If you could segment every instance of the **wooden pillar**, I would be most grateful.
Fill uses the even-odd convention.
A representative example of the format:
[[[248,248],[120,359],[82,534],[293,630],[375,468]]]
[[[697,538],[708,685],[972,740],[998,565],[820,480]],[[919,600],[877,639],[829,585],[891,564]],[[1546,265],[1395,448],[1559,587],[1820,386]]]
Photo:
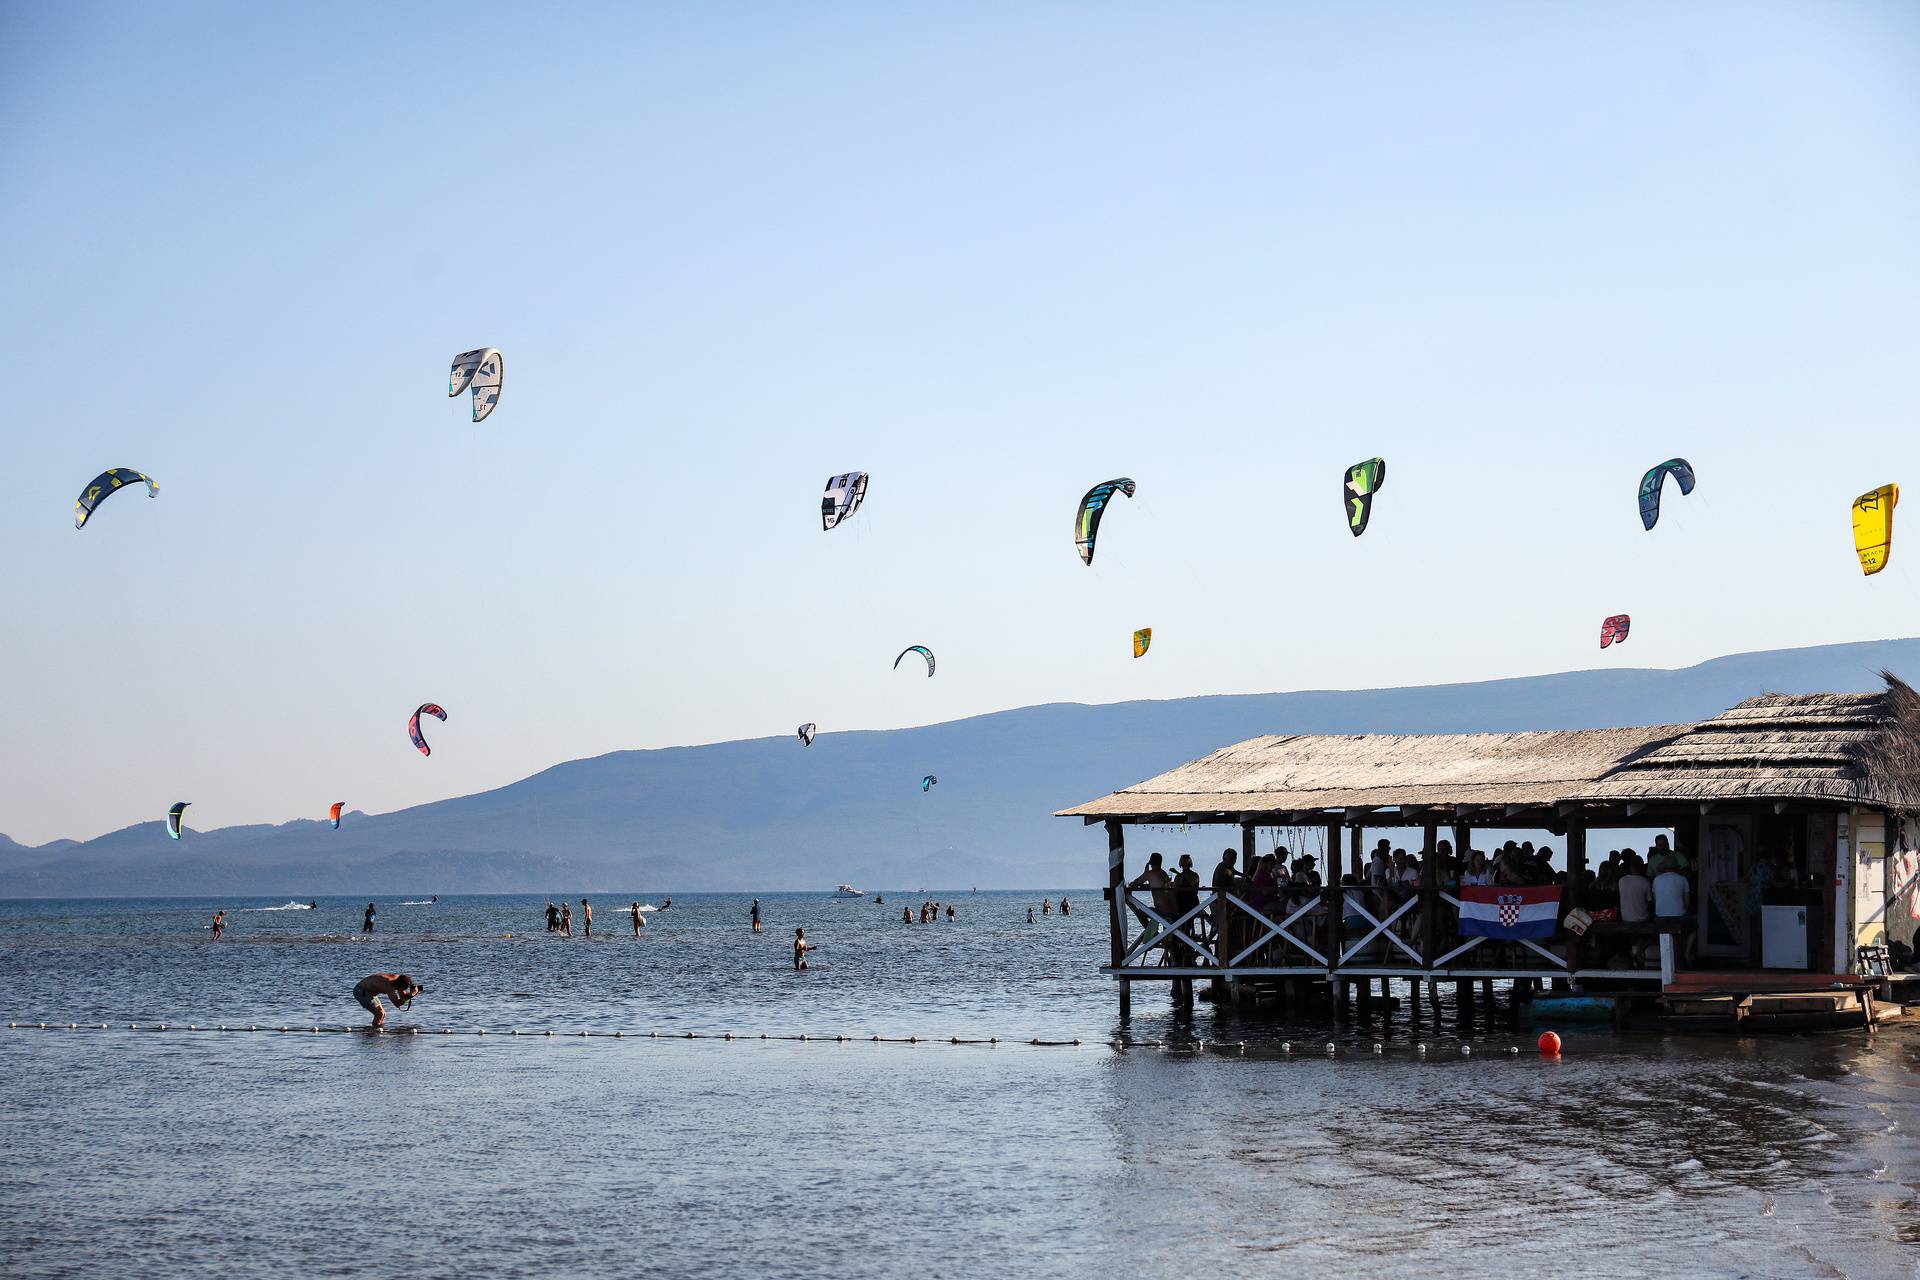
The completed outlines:
[[[1563,915],[1583,906],[1582,882],[1586,869],[1586,829],[1583,815],[1576,814],[1568,819],[1566,840],[1567,852],[1567,890],[1562,903]],[[1583,935],[1570,932],[1567,947],[1567,959],[1570,976],[1582,968]]]
[[[1347,873],[1353,875],[1357,884],[1362,882],[1363,872],[1363,852],[1362,848],[1364,836],[1363,827],[1357,822],[1349,830],[1349,844]]]
[[[1105,824],[1108,841],[1108,858],[1109,862],[1107,895],[1110,906],[1110,964],[1117,969],[1125,957],[1125,921],[1124,826],[1118,819],[1108,819]],[[1130,1018],[1130,982],[1123,977],[1119,979],[1120,1001],[1120,1017],[1124,1021]]]
[[[1430,968],[1433,958],[1440,953],[1437,944],[1438,910],[1438,895],[1440,887],[1440,871],[1437,855],[1437,825],[1428,822],[1424,828],[1424,845],[1421,864],[1419,922],[1419,946],[1423,967]],[[1417,990],[1418,979],[1413,982]]]

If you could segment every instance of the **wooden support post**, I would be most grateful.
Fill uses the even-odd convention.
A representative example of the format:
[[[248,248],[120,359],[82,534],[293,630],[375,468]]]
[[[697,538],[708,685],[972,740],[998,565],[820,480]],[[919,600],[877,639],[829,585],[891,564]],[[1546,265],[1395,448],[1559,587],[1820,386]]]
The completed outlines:
[[[1110,964],[1117,968],[1122,964],[1125,954],[1125,918],[1124,827],[1117,819],[1109,819],[1106,823],[1109,862],[1107,895],[1110,908]],[[1130,1018],[1130,982],[1122,977],[1120,981],[1120,1015],[1123,1022]]]
[[[1568,913],[1583,906],[1582,882],[1586,871],[1586,828],[1583,816],[1576,815],[1568,818],[1566,839],[1567,851],[1567,884],[1562,903],[1563,913]],[[1566,952],[1569,974],[1577,973],[1582,968],[1583,938],[1581,934],[1569,932]]]
[[[1423,967],[1430,967],[1435,956],[1441,954],[1438,944],[1438,912],[1441,875],[1437,853],[1437,826],[1429,822],[1424,828],[1424,846],[1421,861],[1419,924],[1419,948]],[[1415,979],[1412,983],[1417,991],[1419,980]]]
[[[1362,847],[1364,835],[1362,826],[1358,822],[1349,830],[1349,846],[1348,871],[1354,878],[1356,885],[1364,884],[1363,874]],[[1338,880],[1337,875],[1334,880]]]

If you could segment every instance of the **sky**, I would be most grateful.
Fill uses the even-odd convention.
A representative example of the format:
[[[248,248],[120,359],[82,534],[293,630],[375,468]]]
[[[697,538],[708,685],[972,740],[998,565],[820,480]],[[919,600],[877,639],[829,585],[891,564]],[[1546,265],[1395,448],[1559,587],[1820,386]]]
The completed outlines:
[[[1680,666],[1729,652],[1920,634],[1920,545],[1867,579],[1851,548],[1850,500],[1887,481],[1920,484],[1920,10],[1908,4],[1006,5],[51,5],[0,0],[0,592],[0,830],[29,844],[147,822],[187,798],[196,828],[321,816],[334,799],[374,813],[500,785],[561,761],[625,748],[920,724],[1026,704],[1471,680],[1607,665]],[[451,356],[484,345],[506,353],[501,406],[482,425],[444,391]],[[1349,535],[1338,490],[1347,465],[1378,454],[1390,468],[1365,537]],[[1117,475],[1140,486],[1111,510],[1090,569],[1071,544],[1080,494]],[[1700,481],[1643,532],[1634,493],[1645,469],[1678,454]],[[122,492],[76,532],[73,498],[109,465],[152,474],[160,496]],[[826,477],[856,468],[873,477],[864,509],[831,534],[817,520]],[[406,716],[424,700],[449,710],[426,760],[406,740]],[[1631,613],[1629,644],[1599,652],[1600,619]],[[918,642],[939,655],[934,680],[893,655]]]

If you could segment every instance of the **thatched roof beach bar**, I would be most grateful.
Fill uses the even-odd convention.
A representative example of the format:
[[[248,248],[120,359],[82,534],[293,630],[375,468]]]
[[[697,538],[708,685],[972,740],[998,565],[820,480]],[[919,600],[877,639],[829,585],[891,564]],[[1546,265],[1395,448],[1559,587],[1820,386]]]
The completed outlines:
[[[1883,690],[1865,694],[1763,695],[1702,722],[1632,728],[1463,735],[1264,736],[1228,746],[1163,774],[1061,812],[1107,831],[1111,963],[1125,1013],[1132,981],[1171,980],[1177,996],[1197,978],[1212,980],[1217,995],[1241,1001],[1319,980],[1342,998],[1349,979],[1402,978],[1412,982],[1510,977],[1572,990],[1655,990],[1666,994],[1855,989],[1883,981],[1885,945],[1912,942],[1920,876],[1911,818],[1920,812],[1920,695],[1889,674]],[[1194,849],[1197,875],[1177,887],[1128,870],[1127,829],[1208,827],[1238,827],[1238,875],[1196,885],[1214,870],[1212,848]],[[1516,859],[1537,872],[1532,885],[1502,859],[1505,893],[1482,884],[1473,842],[1496,831],[1550,835],[1564,845],[1564,861]],[[1686,916],[1647,920],[1622,875],[1656,875],[1665,868],[1690,881]],[[1383,875],[1379,856],[1363,867],[1365,833],[1419,829],[1418,871]],[[1281,860],[1300,859],[1303,834],[1320,844],[1325,873],[1253,877],[1260,831],[1270,831]],[[1588,850],[1589,831],[1657,838],[1650,868]],[[1517,916],[1535,922],[1527,937],[1502,932]],[[1543,932],[1549,903],[1556,926]]]

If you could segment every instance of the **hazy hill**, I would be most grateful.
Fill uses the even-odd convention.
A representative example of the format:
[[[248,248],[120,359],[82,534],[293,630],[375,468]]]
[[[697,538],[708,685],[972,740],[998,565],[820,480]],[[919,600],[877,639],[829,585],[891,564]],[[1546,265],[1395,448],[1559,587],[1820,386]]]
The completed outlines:
[[[378,816],[350,814],[337,832],[319,821],[221,829],[170,843],[156,819],[91,841],[26,848],[0,838],[0,896],[358,893],[826,888],[843,879],[867,887],[1052,887],[1095,883],[1105,868],[1100,836],[1049,813],[1157,773],[1222,745],[1262,733],[1456,732],[1616,726],[1703,718],[1760,691],[1871,690],[1884,666],[1920,681],[1920,639],[1734,655],[1676,671],[1616,669],[1478,683],[1394,689],[1220,696],[1104,705],[1047,704],[912,729],[827,734],[805,749],[789,736],[607,755],[564,763],[500,789]],[[922,795],[920,778],[931,771],[941,781]]]

